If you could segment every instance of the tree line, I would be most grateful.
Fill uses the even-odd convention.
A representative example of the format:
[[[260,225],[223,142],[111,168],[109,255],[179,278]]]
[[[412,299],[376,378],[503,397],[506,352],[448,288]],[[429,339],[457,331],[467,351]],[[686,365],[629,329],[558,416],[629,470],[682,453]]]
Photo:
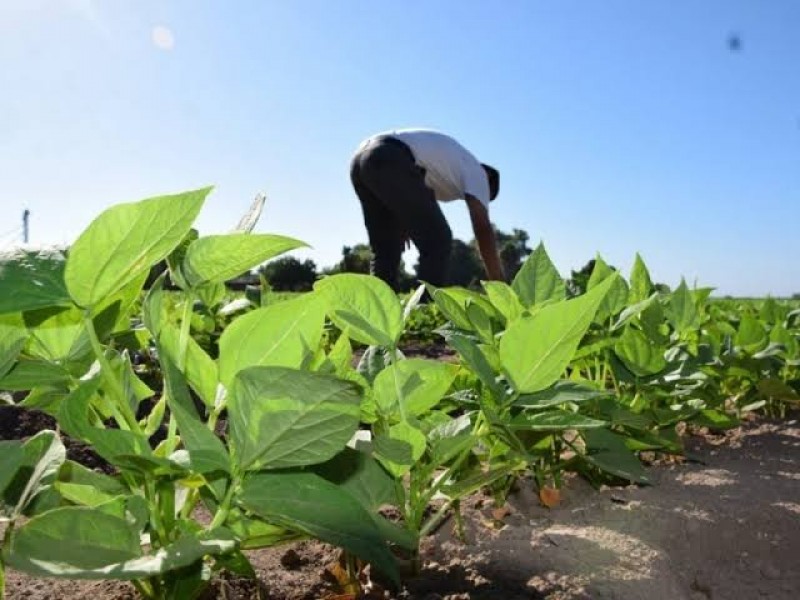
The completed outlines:
[[[366,244],[360,243],[352,246],[343,246],[341,259],[332,266],[319,270],[315,262],[309,259],[301,260],[291,256],[286,256],[270,262],[259,268],[259,272],[275,291],[309,291],[319,276],[345,272],[358,273],[369,273],[372,254],[370,247]],[[485,276],[484,269],[475,238],[468,242],[454,238],[452,243],[449,280],[449,284],[466,287],[476,287]],[[526,258],[532,251],[528,244],[530,240],[528,233],[521,229],[514,229],[510,232],[496,231],[499,252],[508,280],[512,279]],[[400,284],[401,291],[407,291],[413,288],[417,279],[418,264],[414,264],[409,272],[405,265],[401,265]]]

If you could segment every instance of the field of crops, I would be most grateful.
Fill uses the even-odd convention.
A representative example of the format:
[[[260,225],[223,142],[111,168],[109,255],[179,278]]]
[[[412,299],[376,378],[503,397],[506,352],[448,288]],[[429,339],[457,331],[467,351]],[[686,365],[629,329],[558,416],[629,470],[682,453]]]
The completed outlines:
[[[66,253],[20,252],[0,264],[0,387],[6,403],[47,413],[58,425],[24,440],[0,441],[0,518],[5,524],[0,563],[0,596],[7,568],[41,577],[131,581],[142,598],[198,599],[221,572],[255,577],[247,552],[309,537],[342,549],[341,598],[353,598],[375,580],[389,590],[420,570],[420,544],[478,491],[489,494],[500,507],[514,485],[529,485],[544,506],[557,507],[565,475],[577,474],[594,485],[651,484],[639,454],[683,455],[686,428],[729,429],[753,412],[780,418],[800,402],[800,306],[791,300],[736,301],[711,299],[711,288],[657,287],[639,256],[628,278],[613,270],[599,256],[585,290],[570,288],[539,245],[510,284],[486,281],[481,292],[458,288],[429,289],[431,304],[420,304],[425,288],[402,300],[375,277],[345,273],[322,278],[310,294],[276,295],[265,289],[232,300],[223,283],[303,243],[283,236],[251,233],[257,210],[231,234],[200,236],[191,228],[210,189],[113,206],[95,219]],[[166,258],[173,290],[164,288],[164,276],[143,290],[151,266]],[[70,459],[63,440],[80,443],[88,462]]]

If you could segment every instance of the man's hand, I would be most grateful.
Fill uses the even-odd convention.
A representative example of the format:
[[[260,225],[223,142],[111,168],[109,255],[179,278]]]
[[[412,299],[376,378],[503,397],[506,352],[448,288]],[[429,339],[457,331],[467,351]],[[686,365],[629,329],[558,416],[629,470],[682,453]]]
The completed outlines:
[[[473,230],[489,280],[505,281],[505,276],[497,248],[494,229],[489,219],[488,209],[477,199],[468,195],[466,199],[470,214]]]

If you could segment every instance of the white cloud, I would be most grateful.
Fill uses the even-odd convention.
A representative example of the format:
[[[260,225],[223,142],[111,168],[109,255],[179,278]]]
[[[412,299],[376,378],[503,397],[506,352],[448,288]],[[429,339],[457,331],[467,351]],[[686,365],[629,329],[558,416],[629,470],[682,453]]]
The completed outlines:
[[[167,27],[159,25],[153,28],[151,34],[152,42],[157,48],[165,51],[169,51],[173,49],[175,44],[174,36],[171,30]]]

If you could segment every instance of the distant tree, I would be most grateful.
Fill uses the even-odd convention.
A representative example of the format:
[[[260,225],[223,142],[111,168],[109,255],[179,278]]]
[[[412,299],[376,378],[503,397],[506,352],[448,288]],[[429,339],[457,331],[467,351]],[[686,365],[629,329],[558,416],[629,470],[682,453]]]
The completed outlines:
[[[586,293],[588,282],[595,265],[595,259],[590,259],[579,271],[571,270],[570,278],[567,280],[566,285],[567,291],[569,296],[573,297]]]
[[[532,250],[527,244],[529,240],[529,236],[527,232],[523,230],[514,228],[510,234],[497,230],[496,234],[499,254],[501,259],[507,280],[511,281],[519,270],[527,257],[531,254]]]
[[[342,250],[342,260],[327,271],[330,273],[361,273],[368,274],[370,271],[370,263],[372,259],[372,252],[370,246],[366,244],[357,244],[353,246],[344,246]]]
[[[264,276],[274,291],[310,291],[317,278],[317,268],[315,263],[309,259],[302,261],[290,256],[286,256],[272,261],[259,268],[259,272]]]
[[[473,246],[466,243],[461,240],[454,238],[452,241],[451,252],[448,275],[448,285],[467,287],[477,287],[481,279],[485,279],[485,273],[483,264],[478,254]]]
[[[356,273],[369,274],[371,271],[371,263],[373,255],[370,245],[360,243],[353,246],[344,246],[342,250],[342,259],[333,266],[323,270],[323,274],[350,273]],[[401,292],[405,292],[409,290],[415,285],[416,281],[414,277],[405,270],[404,264],[401,260],[398,276],[398,288]]]

